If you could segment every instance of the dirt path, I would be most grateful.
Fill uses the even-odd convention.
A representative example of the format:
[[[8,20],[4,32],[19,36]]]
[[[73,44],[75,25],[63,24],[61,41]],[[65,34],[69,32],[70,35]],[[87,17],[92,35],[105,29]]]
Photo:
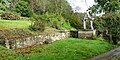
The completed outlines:
[[[97,56],[90,59],[88,60],[120,60],[120,47],[117,48],[112,50],[108,52]]]

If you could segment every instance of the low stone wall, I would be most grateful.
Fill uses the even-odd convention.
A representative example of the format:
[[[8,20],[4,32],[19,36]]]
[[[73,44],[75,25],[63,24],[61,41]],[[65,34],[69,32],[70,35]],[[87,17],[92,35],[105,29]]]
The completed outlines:
[[[8,48],[13,49],[20,48],[24,48],[36,45],[38,45],[46,43],[47,45],[47,43],[51,43],[55,41],[59,40],[70,37],[70,31],[58,31],[60,32],[46,34],[41,34],[36,36],[32,36],[23,38],[15,39],[5,39],[5,46]]]
[[[23,48],[30,47],[31,46],[44,44],[48,44],[53,42],[59,40],[71,37],[76,38],[90,38],[94,36],[96,31],[95,30],[87,31],[74,30],[68,31],[69,30],[65,30],[61,31],[52,33],[51,32],[47,33],[43,33],[35,36],[31,36],[22,38],[12,39],[7,39],[7,38],[3,40],[0,40],[0,44],[1,44],[10,49]]]
[[[78,38],[91,38],[96,35],[96,30],[91,30],[87,31],[78,31]]]

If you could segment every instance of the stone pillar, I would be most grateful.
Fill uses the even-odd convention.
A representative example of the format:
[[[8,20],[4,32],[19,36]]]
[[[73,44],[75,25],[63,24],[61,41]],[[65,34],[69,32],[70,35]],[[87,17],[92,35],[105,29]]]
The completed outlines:
[[[96,35],[96,30],[93,30],[93,35]]]
[[[86,28],[86,20],[83,20],[83,26],[85,30]]]
[[[94,30],[93,23],[92,19],[90,22],[91,29]]]

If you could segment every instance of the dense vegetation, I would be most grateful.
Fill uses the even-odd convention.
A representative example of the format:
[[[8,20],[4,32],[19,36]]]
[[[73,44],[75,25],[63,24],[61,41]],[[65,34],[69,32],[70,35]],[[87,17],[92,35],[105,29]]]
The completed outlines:
[[[120,38],[120,22],[119,24],[120,20],[120,14],[116,13],[107,13],[107,14],[101,17],[97,17],[95,22],[95,26],[97,29],[102,31],[107,30],[108,32],[108,34],[112,35],[114,40],[119,40]]]
[[[118,0],[102,0],[104,1],[100,0],[96,0],[94,1],[98,4],[92,6],[90,9],[92,13],[93,14],[100,13],[104,13],[100,18],[100,16],[95,19],[95,26],[97,30],[102,31],[109,31],[107,32],[105,33],[108,34],[112,36],[112,39],[113,41],[120,40],[120,22],[119,24],[120,20],[120,13],[119,15],[120,11],[120,1]]]
[[[50,25],[48,26],[51,27],[59,29],[72,29],[72,27],[77,29],[81,29],[82,27],[82,22],[81,24],[83,16],[82,15],[78,13],[79,14],[74,14],[71,7],[67,1],[67,0],[43,0],[45,1],[41,0],[11,0],[7,1],[9,0],[4,1],[6,0],[1,0],[0,3],[1,5],[0,10],[1,18],[4,19],[10,20],[8,19],[16,20],[21,19],[20,16],[25,17],[31,17],[35,18],[35,15],[37,15],[42,18],[38,18],[36,19],[37,21],[40,20],[39,22],[42,20],[43,21],[45,22],[43,23],[49,23],[46,26]],[[35,25],[39,24],[37,23],[36,22],[34,26],[32,25],[30,28],[34,30],[38,29],[39,30],[36,26],[35,28]],[[32,21],[35,19],[31,19]],[[38,25],[38,26],[42,25],[39,23],[40,25]],[[81,18],[78,17],[81,16]],[[50,22],[50,23],[47,22],[51,21]],[[31,23],[33,24],[35,23]],[[9,12],[11,13],[8,13]]]
[[[57,60],[55,59],[60,60],[84,60],[89,59],[89,58],[105,52],[110,50],[111,49],[115,48],[116,46],[113,45],[108,43],[109,42],[106,42],[102,39],[97,40],[93,40],[79,39],[73,38],[69,38],[67,39],[62,40],[52,43],[52,44],[37,46],[24,49],[11,50],[4,48],[0,46],[0,59],[1,59],[5,60],[4,59],[8,60],[6,59],[15,60],[28,60],[26,59],[31,60]]]

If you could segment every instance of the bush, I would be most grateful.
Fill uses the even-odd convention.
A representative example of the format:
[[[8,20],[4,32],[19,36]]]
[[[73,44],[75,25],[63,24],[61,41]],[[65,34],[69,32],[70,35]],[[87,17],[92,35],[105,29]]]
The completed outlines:
[[[28,17],[30,17],[32,14],[31,10],[28,5],[28,3],[24,1],[22,1],[18,2],[15,6],[15,10],[16,12],[21,14],[21,16]]]
[[[5,11],[7,8],[7,7],[2,5],[1,7],[0,5],[0,10],[1,10]]]
[[[37,31],[44,31],[45,29],[45,21],[44,21],[39,17],[41,16],[34,15],[33,16],[30,20],[32,21],[32,23],[30,27],[30,30]]]
[[[57,29],[61,29],[60,23],[57,22],[59,21],[53,21],[51,25],[52,25],[52,27]]]
[[[76,14],[75,14],[69,18],[70,20],[70,22],[71,26],[77,29],[82,29],[82,21],[78,15]]]
[[[34,15],[34,18],[31,19],[32,21],[33,19],[36,24],[40,24],[37,22],[35,22],[36,21],[34,20],[39,21],[44,23],[46,23],[47,26],[50,27],[57,29],[60,29],[58,30],[63,29],[71,29],[72,27],[70,25],[69,20],[65,19],[64,18],[63,16],[55,14],[51,14],[45,13],[47,14],[40,15],[38,16]],[[40,20],[38,20],[38,19],[39,19]]]
[[[40,18],[45,21],[48,25],[50,27],[56,28],[57,29],[61,29],[63,21],[64,21],[64,18],[62,16],[55,14],[51,14],[45,13],[47,14],[40,15]]]
[[[2,13],[1,15],[1,19],[10,20],[19,20],[20,18],[21,17],[12,13],[4,12],[6,13]]]
[[[45,30],[45,26],[44,22],[40,21],[35,21],[33,25],[30,26],[30,30],[36,31],[40,30],[38,31],[44,31]]]

